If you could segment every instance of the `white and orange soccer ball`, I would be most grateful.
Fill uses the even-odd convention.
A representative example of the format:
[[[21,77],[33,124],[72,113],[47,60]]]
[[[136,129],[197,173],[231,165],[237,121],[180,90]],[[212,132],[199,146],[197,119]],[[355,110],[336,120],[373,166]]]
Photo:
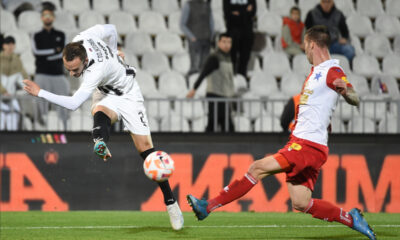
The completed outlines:
[[[148,155],[145,160],[143,164],[144,171],[146,176],[150,179],[158,182],[162,182],[168,179],[173,173],[175,169],[174,166],[174,162],[170,156],[165,152],[161,151],[155,151]]]

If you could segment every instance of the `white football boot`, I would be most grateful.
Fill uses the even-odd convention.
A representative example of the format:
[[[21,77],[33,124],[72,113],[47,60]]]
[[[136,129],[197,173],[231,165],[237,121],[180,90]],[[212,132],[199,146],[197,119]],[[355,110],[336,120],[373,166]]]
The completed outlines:
[[[178,201],[174,201],[176,202],[170,205],[167,205],[167,211],[169,215],[171,225],[174,230],[179,230],[183,228],[184,223],[184,219],[180,208],[177,202]]]

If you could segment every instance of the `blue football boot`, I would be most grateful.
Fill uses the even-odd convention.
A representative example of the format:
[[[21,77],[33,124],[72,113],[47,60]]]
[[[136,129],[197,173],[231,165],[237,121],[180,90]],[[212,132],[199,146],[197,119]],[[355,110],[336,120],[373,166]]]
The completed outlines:
[[[375,234],[371,227],[368,224],[364,218],[360,210],[356,208],[354,208],[350,210],[349,214],[352,216],[353,220],[353,229],[365,235],[371,240],[375,240],[377,239]]]
[[[97,139],[96,141],[95,139],[94,151],[97,155],[105,161],[112,156],[108,148],[107,147],[106,143],[102,140],[101,139]]]
[[[189,194],[187,197],[188,204],[190,205],[198,220],[202,220],[206,218],[209,214],[207,211],[208,202],[205,200],[200,200]]]

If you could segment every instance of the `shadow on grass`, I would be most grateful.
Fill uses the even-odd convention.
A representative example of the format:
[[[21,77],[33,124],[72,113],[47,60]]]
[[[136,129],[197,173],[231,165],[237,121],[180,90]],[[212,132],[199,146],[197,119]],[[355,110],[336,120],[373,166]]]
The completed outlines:
[[[132,228],[131,228],[126,231],[130,234],[138,234],[147,232],[151,232],[156,233],[156,232],[163,233],[173,233],[179,235],[187,235],[185,229],[179,230],[181,231],[176,231],[174,230],[170,227],[151,226],[142,226],[144,227]]]

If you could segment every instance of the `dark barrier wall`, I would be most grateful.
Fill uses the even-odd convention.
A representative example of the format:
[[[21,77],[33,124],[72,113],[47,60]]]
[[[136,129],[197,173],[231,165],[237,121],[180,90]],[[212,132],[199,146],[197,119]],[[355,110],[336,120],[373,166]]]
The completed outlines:
[[[142,162],[128,134],[113,135],[109,144],[113,157],[109,162],[104,162],[93,155],[91,135],[87,133],[65,134],[67,135],[31,133],[0,133],[0,211],[23,211],[40,209],[46,211],[87,210],[128,210],[165,211],[161,193],[156,184],[145,177],[142,167]],[[400,212],[400,135],[332,135],[330,139],[330,153],[328,161],[323,167],[314,192],[314,197],[326,199],[347,209],[358,207],[370,212]],[[251,162],[268,154],[274,153],[285,144],[288,136],[276,134],[228,135],[178,134],[154,134],[153,140],[157,149],[167,151],[175,161],[176,171],[170,179],[171,186],[178,197],[182,210],[190,211],[185,199],[186,194],[191,193],[199,197],[214,196],[233,179],[243,176]],[[283,173],[268,178],[258,184],[243,198],[220,209],[227,211],[290,211],[291,207]]]

